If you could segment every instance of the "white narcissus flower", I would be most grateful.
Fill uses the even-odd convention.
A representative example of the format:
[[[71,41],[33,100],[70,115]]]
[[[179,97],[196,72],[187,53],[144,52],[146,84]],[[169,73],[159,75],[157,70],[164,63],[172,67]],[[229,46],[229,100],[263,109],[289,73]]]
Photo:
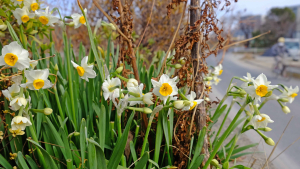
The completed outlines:
[[[273,123],[274,121],[270,119],[271,118],[267,115],[265,114],[261,114],[259,115],[255,115],[251,120],[251,125],[253,125],[254,129],[263,128],[267,127],[268,122],[269,123]]]
[[[223,72],[223,67],[220,63],[218,66],[214,67],[214,71],[212,73],[216,76],[220,76]]]
[[[104,93],[103,94],[103,95],[106,101],[109,97],[111,99],[115,98],[119,96],[119,87],[121,84],[121,82],[119,78],[112,78],[111,80],[109,76],[107,76],[107,78],[104,82],[102,86],[102,89]]]
[[[193,91],[190,92],[192,93],[188,95],[185,97],[189,100],[189,104],[185,105],[182,110],[190,110],[194,109],[195,106],[199,104],[203,101],[203,99],[195,100],[194,100],[196,97],[196,93]]]
[[[144,103],[147,104],[151,105],[155,103],[152,102],[153,98],[153,96],[152,92],[149,92],[147,93],[142,96],[143,100]]]
[[[87,81],[89,81],[88,78],[94,78],[96,77],[96,73],[93,69],[93,65],[91,64],[87,64],[88,60],[88,56],[85,56],[81,61],[81,66],[77,65],[75,62],[71,61],[72,65],[73,63],[74,68],[76,68],[78,73],[81,78]]]
[[[210,81],[205,81],[205,85],[209,88],[207,89],[211,89],[212,82]]]
[[[17,129],[25,130],[26,126],[31,126],[32,124],[28,118],[20,116],[16,116],[12,119],[11,124],[12,130],[19,130]]]
[[[24,70],[25,68],[29,68],[29,63],[30,59],[28,58],[29,54],[27,50],[23,49],[15,40],[13,43],[12,41],[9,45],[5,45],[2,49],[2,54],[0,57],[0,66],[4,66],[3,65],[19,69],[20,70]]]
[[[221,80],[221,79],[215,76],[213,79],[214,79],[214,85],[218,85],[218,84]]]
[[[17,75],[19,76],[14,76],[10,79],[15,83],[13,84],[20,85],[23,78],[22,75]]]
[[[25,98],[25,95],[22,96],[24,97],[19,96],[13,97],[11,101],[10,102],[10,109],[14,111],[15,111],[19,110],[21,106],[25,106],[24,107],[26,106],[28,102]]]
[[[82,25],[86,25],[86,21],[83,15],[83,14],[74,13],[74,14],[71,15],[71,16],[73,19],[74,24],[74,28],[76,29]],[[85,7],[84,12],[86,14],[87,14],[87,10]]]
[[[27,80],[28,81],[24,84],[21,84],[21,87],[25,88],[27,87],[31,90],[47,89],[48,88],[52,87],[53,84],[48,80],[49,73],[49,69],[46,69],[42,70],[25,70],[25,76]]]
[[[11,2],[12,2],[14,6],[19,5],[21,5],[23,1],[24,0],[11,0]]]
[[[30,60],[30,67],[33,69],[37,66],[38,62],[39,61],[34,60]]]
[[[11,101],[13,97],[14,97],[20,92],[20,88],[17,84],[13,84],[12,86],[7,88],[6,90],[2,90],[3,95],[5,96],[8,101]]]
[[[285,91],[284,89],[283,93],[278,97],[283,98],[287,98],[289,101],[289,103],[292,103],[297,95],[299,94],[296,94],[300,91],[299,90],[298,86],[297,86],[293,89],[291,85],[290,88],[285,87]]]
[[[49,7],[50,6],[46,7],[45,11],[41,12],[37,11],[35,11],[36,15],[39,17],[39,21],[44,25],[50,26],[54,26],[53,24],[57,22],[58,20],[59,22],[59,18],[55,16],[54,15],[53,17],[49,11]]]
[[[161,99],[164,103],[164,105],[170,96],[170,100],[172,100],[174,99],[173,96],[178,94],[178,89],[176,85],[177,82],[175,82],[177,79],[177,77],[175,77],[172,79],[170,79],[168,75],[164,74],[160,77],[160,78],[158,82],[152,79],[151,80],[153,87],[154,87],[153,92],[153,93]]]
[[[29,19],[34,17],[36,15],[32,13],[29,13],[29,11],[27,7],[23,7],[22,9],[20,8],[15,9],[13,12],[14,17],[17,19],[17,22],[20,26],[22,23],[26,23],[30,20]]]
[[[254,79],[251,75],[251,74],[247,72],[247,76],[243,76],[243,77],[247,82],[244,83],[240,86],[243,88],[249,87],[248,86],[249,82],[255,81],[254,80]]]
[[[0,57],[0,66],[4,66],[3,65],[19,69],[20,70],[24,70],[25,68],[29,68],[29,63],[30,59],[28,58],[29,54],[27,50],[23,49],[21,45],[17,44],[19,43],[15,41],[13,43],[12,41],[9,45],[5,45],[2,49],[2,54]]]
[[[267,81],[267,77],[262,73],[256,79],[252,81],[253,83],[253,85],[246,87],[245,90],[251,97],[255,98],[256,102],[259,101],[261,101],[261,97],[264,97],[268,92],[277,87],[279,86],[275,85],[270,85],[271,82],[269,81]]]
[[[144,87],[144,85],[142,84],[138,85],[140,86],[128,87],[127,87],[129,92],[138,95],[138,97],[142,97],[143,95],[142,91]],[[143,101],[128,101],[130,102],[130,106],[132,106],[138,104],[143,104]],[[130,95],[129,98],[137,98],[137,97]]]
[[[128,80],[127,84],[127,88],[131,87],[135,87],[138,86],[138,81],[135,79],[132,78]]]
[[[39,7],[39,5],[36,0],[25,0],[24,2],[24,6],[25,6],[30,10],[31,8],[32,11],[36,11]]]

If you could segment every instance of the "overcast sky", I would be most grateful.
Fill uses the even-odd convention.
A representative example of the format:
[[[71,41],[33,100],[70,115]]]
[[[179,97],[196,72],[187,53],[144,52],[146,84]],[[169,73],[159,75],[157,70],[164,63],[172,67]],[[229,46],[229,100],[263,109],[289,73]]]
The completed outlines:
[[[245,8],[246,10],[245,14],[251,14],[255,15],[257,14],[266,15],[269,10],[273,7],[284,7],[289,6],[300,5],[300,0],[238,0],[238,2],[232,4],[232,7],[234,7],[235,11],[244,11]]]

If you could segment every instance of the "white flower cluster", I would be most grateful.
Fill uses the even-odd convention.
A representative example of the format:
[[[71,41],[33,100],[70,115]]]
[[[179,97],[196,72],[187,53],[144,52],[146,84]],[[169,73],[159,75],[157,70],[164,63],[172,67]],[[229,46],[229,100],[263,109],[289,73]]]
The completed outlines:
[[[120,78],[116,77],[114,78],[107,77],[102,86],[103,94],[105,100],[110,99],[114,102],[115,99],[120,97],[122,100],[127,99],[127,101],[122,102],[125,103],[129,102],[129,106],[133,106],[139,104],[145,104],[150,105],[154,104],[153,101],[153,94],[157,96],[161,100],[164,105],[172,105],[169,107],[175,107],[176,109],[187,110],[191,110],[197,105],[201,103],[203,99],[198,100],[194,100],[196,96],[195,92],[192,91],[191,94],[187,95],[184,100],[177,100],[178,89],[176,85],[177,81],[177,76],[171,79],[167,74],[163,74],[158,81],[151,79],[153,87],[153,92],[149,92],[145,94],[143,92],[144,84],[138,84],[138,81],[135,79],[126,79],[117,74]],[[120,77],[122,79],[127,82],[127,90],[120,89],[121,85]],[[150,113],[153,111],[150,109],[141,109],[135,108],[137,109],[131,107],[130,109],[139,111],[140,110],[146,113]],[[127,95],[124,97],[123,93],[128,93],[129,97]],[[117,108],[117,104],[115,103],[115,104]]]
[[[283,90],[279,88],[279,85],[271,85],[271,82],[267,80],[267,78],[262,72],[257,78],[252,77],[250,73],[247,73],[247,75],[240,79],[244,82],[238,89],[228,92],[234,96],[236,96],[235,101],[239,102],[243,102],[247,99],[246,95],[250,97],[252,101],[249,104],[249,112],[254,115],[252,119],[251,119],[250,123],[255,129],[262,128],[266,128],[268,123],[273,123],[274,121],[266,114],[260,114],[259,110],[267,101],[272,100],[276,100],[281,106],[284,113],[290,113],[290,109],[286,106],[284,104],[288,102],[292,103],[298,94],[299,90],[298,85],[294,88],[290,87],[291,88],[281,85]],[[276,88],[281,94],[278,96],[274,93]],[[261,105],[257,104],[262,101]]]
[[[15,83],[12,86],[5,90],[2,90],[2,92],[5,97],[9,102],[9,108],[14,111],[19,111],[22,107],[22,111],[20,111],[18,116],[15,116],[12,120],[11,124],[12,126],[12,130],[16,130],[19,129],[24,130],[26,126],[32,125],[31,124],[29,117],[27,113],[30,106],[30,96],[25,97],[23,93],[23,87],[30,90],[34,90],[45,89],[52,87],[52,83],[48,79],[49,73],[49,69],[39,70],[33,70],[39,61],[31,60],[29,58],[29,52],[16,42],[15,41],[7,45],[2,48],[2,54],[0,57],[0,66],[15,68],[19,70],[24,70],[26,79],[26,83],[21,84],[22,79],[22,75],[16,76],[11,80]],[[22,116],[25,115],[26,117]]]
[[[211,89],[211,85],[214,84],[214,85],[218,85],[218,83],[222,80],[218,77],[223,73],[223,68],[222,64],[220,64],[216,66],[209,70],[207,75],[203,75],[206,87],[209,87],[207,88]]]

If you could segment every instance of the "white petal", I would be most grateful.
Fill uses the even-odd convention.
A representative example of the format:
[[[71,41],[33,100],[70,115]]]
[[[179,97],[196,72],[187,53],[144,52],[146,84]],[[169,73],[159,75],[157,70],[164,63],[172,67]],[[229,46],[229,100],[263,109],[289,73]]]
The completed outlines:
[[[71,62],[74,68],[78,68],[76,67],[80,66],[71,60]]]

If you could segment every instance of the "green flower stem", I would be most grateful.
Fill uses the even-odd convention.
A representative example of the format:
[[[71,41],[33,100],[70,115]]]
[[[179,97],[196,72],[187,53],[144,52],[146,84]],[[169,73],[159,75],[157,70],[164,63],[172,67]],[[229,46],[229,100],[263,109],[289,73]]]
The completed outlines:
[[[165,109],[170,108],[175,106],[172,104],[162,107]]]
[[[254,113],[253,116],[257,115],[261,115],[260,114],[259,110],[255,104],[252,104],[254,109]]]
[[[258,130],[254,130],[265,140],[269,138],[266,136]]]
[[[184,94],[179,90],[178,91],[183,100],[188,100]]]
[[[122,80],[126,82],[128,82],[129,79],[126,78],[120,75],[115,73],[114,75],[121,79]]]
[[[63,121],[65,120],[65,117],[63,112],[62,109],[58,94],[57,89],[55,84],[54,89],[55,97],[57,105],[59,112],[60,115]]]
[[[117,124],[118,134],[118,138],[120,139],[122,135],[121,122],[121,114],[120,116],[118,115],[117,114],[117,118],[118,122]]]
[[[259,111],[264,105],[267,101],[270,101],[267,99],[265,99],[260,105],[258,108]]]
[[[285,107],[284,106],[281,102],[277,100],[277,101],[280,105],[281,107]]]
[[[151,123],[152,125],[153,118],[150,117],[149,121],[145,135],[144,140],[142,147],[141,153],[140,157],[142,157],[145,151],[146,145],[146,144],[148,141],[148,137],[151,127]]]
[[[77,128],[77,123],[75,111],[74,94],[73,87],[72,74],[71,67],[71,63],[69,49],[66,49],[66,55],[68,56],[65,56],[67,60],[68,79],[69,89],[70,91],[69,92],[71,101],[71,105],[73,120],[74,125],[75,123],[76,130]],[[65,41],[65,46],[68,46],[68,41],[67,37],[66,32],[64,32],[64,36],[63,34]]]
[[[109,91],[112,91],[120,87],[118,86],[113,86],[115,87],[111,87],[110,86]]]
[[[241,114],[242,114],[247,104],[247,100],[242,106],[232,121],[227,129],[219,140],[214,148],[213,152],[211,153],[209,158],[205,164],[205,167],[204,165],[203,169],[207,169],[207,168],[212,160],[213,160],[216,154],[226,138],[227,138],[227,136],[231,130]]]
[[[44,113],[44,109],[30,109],[30,111],[37,113]]]
[[[22,105],[19,110],[18,116],[22,116],[23,111],[24,107],[23,105]],[[22,97],[23,97],[23,89],[21,86],[20,91],[20,92],[19,96]]]
[[[238,139],[238,135],[237,133],[234,137],[234,140],[228,153],[226,157],[225,162],[229,162],[231,155],[235,147],[236,143]]]
[[[227,92],[221,101],[220,101],[218,106],[216,110],[215,111],[215,112],[219,111],[219,110],[223,104],[226,99],[227,99],[228,95]]]
[[[131,92],[128,92],[129,95],[137,97],[140,97],[140,94],[135,93]]]
[[[218,140],[216,140],[220,133],[222,129],[224,124],[225,124],[225,122],[230,112],[233,105],[234,105],[235,101],[232,100],[232,101],[229,108],[228,109],[226,114],[221,124],[221,126],[220,126],[218,131],[215,137],[214,143],[216,141]]]
[[[44,168],[48,168],[45,166],[47,166],[45,162],[44,156],[43,155],[40,149],[38,148],[37,147],[38,159],[39,157],[39,162],[41,162],[41,163],[43,167]],[[36,131],[34,129],[32,125],[30,126],[28,126],[31,134],[32,139],[37,143],[39,144],[39,142],[36,135]]]
[[[143,98],[141,97],[137,97],[139,98],[128,98],[128,101],[143,101]]]

